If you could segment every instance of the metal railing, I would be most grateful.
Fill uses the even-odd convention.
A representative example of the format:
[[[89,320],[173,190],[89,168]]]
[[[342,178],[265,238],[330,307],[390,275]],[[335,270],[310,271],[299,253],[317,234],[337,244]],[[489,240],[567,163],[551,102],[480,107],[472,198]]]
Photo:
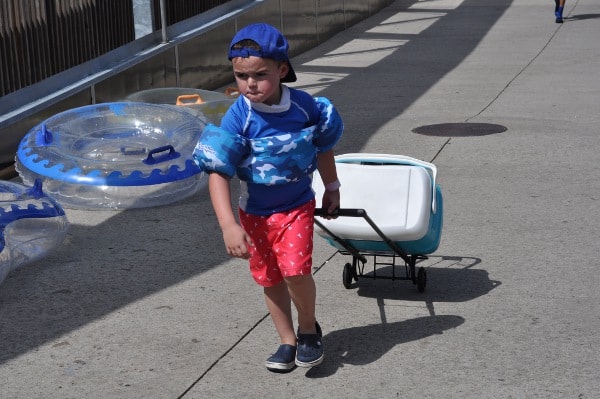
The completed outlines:
[[[1,0],[0,5],[0,97],[41,81],[49,77],[102,55],[135,40],[135,24],[132,0]],[[163,0],[165,8],[165,19],[169,25],[200,14],[229,0]],[[160,0],[150,0],[153,11],[153,30],[161,29]]]

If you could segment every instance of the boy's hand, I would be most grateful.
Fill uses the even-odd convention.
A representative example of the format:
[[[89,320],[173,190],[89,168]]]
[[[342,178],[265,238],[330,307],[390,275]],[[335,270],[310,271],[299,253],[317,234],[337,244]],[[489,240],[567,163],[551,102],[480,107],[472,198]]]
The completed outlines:
[[[326,209],[328,214],[324,219],[334,219],[338,217],[334,214],[335,210],[339,208],[340,204],[340,193],[339,189],[331,191],[325,190],[322,201],[322,208]]]
[[[222,228],[223,238],[227,252],[230,256],[245,259],[249,259],[251,256],[247,246],[253,246],[251,238],[239,224],[235,223],[226,226]]]

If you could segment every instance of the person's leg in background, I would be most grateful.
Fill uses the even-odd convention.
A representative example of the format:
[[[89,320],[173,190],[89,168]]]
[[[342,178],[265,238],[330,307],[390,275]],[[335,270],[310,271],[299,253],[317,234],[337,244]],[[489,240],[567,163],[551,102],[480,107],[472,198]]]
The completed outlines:
[[[555,0],[555,22],[558,23],[563,23],[563,13],[565,2],[565,0]]]

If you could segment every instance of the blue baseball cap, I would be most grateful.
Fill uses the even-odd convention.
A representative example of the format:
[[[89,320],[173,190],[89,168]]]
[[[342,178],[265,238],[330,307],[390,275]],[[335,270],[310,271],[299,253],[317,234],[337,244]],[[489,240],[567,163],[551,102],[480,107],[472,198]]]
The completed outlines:
[[[246,58],[250,56],[253,56],[287,62],[289,66],[289,73],[280,81],[284,82],[295,82],[297,78],[288,56],[289,45],[283,34],[273,26],[263,23],[255,23],[247,26],[238,31],[230,43],[228,55],[229,61],[233,58],[240,57]],[[247,47],[240,49],[233,49],[233,46],[244,40],[251,40],[257,43],[261,50],[255,50]]]

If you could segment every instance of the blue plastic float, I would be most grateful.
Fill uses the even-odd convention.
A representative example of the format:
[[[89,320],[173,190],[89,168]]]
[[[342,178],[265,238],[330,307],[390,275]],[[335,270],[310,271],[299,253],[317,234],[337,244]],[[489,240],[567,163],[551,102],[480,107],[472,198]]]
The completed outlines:
[[[84,209],[120,209],[158,206],[178,201],[195,193],[206,184],[205,176],[192,160],[192,153],[205,123],[194,114],[182,107],[146,103],[119,102],[92,105],[69,110],[51,117],[29,131],[22,140],[17,152],[15,166],[24,183],[32,185],[36,178],[42,179],[46,191],[66,207]]]
[[[65,238],[69,227],[69,223],[62,207],[56,200],[43,193],[41,180],[38,179],[32,187],[7,181],[0,181],[0,283],[2,283],[11,270],[42,258],[61,245]]]

